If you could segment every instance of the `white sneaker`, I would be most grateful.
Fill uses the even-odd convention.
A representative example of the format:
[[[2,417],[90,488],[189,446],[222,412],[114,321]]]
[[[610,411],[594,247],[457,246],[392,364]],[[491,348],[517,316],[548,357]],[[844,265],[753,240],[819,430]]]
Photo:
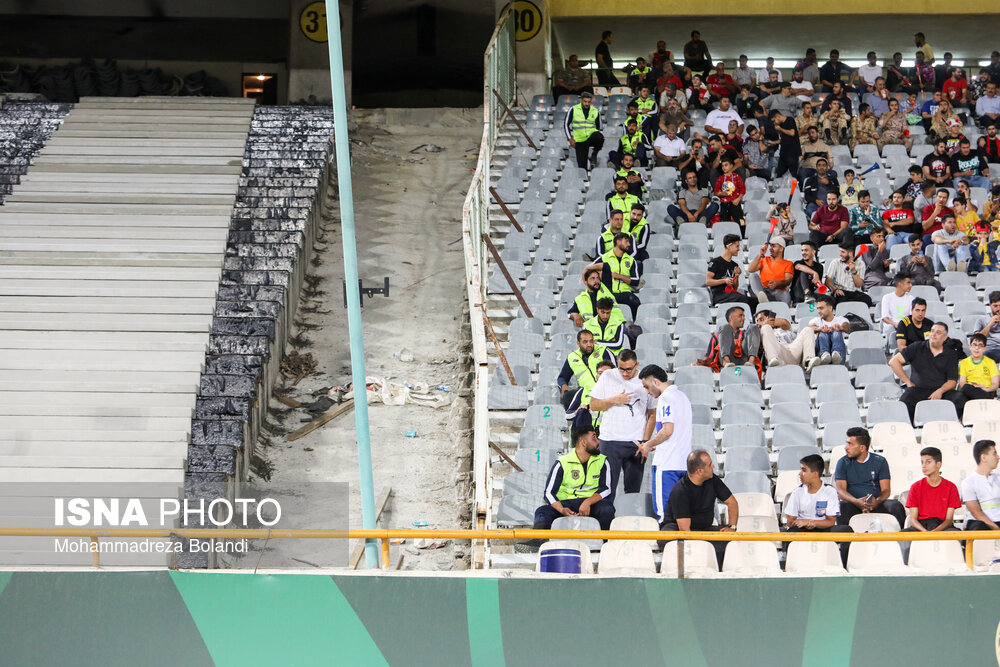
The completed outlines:
[[[957,271],[964,273],[968,272],[967,271],[967,262],[963,261],[961,261],[957,263]]]
[[[817,365],[825,365],[830,363],[832,357],[830,353],[824,352],[819,358]]]
[[[724,368],[734,367],[735,365],[734,363],[730,361],[731,362],[726,362],[723,367]]]
[[[760,303],[767,303],[769,300],[767,294],[763,291],[758,291],[756,295]]]
[[[783,362],[778,358],[773,358],[768,361],[768,367],[776,367],[781,366]]]
[[[954,259],[950,259],[947,265],[947,270],[950,271],[955,271],[957,266],[956,262]]]
[[[831,359],[830,363],[837,365],[841,364],[842,360],[842,357],[840,353],[834,350],[831,355]]]
[[[804,367],[806,373],[811,372],[814,367],[820,363],[820,358],[815,356],[810,358],[805,362]]]

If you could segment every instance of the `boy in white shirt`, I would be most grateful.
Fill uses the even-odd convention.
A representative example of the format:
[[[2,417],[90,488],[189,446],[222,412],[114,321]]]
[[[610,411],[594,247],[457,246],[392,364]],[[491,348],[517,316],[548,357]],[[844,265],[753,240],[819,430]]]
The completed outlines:
[[[836,526],[837,517],[840,513],[840,500],[836,488],[821,481],[821,477],[825,464],[820,454],[810,454],[800,460],[800,480],[802,484],[791,493],[783,509],[789,532],[853,532],[850,526]],[[843,562],[846,566],[849,543],[839,543]]]
[[[966,522],[965,530],[1000,530],[1000,477],[995,471],[1000,459],[997,452],[995,442],[990,440],[980,440],[974,444],[973,455],[977,465],[976,472],[966,477],[961,486],[961,498],[971,516]]]
[[[659,522],[663,524],[668,498],[673,487],[686,473],[686,460],[692,449],[692,413],[690,401],[679,388],[668,383],[666,372],[656,364],[643,367],[639,377],[649,395],[657,398],[656,417],[656,430],[653,437],[639,444],[638,451],[644,459],[652,453],[652,488],[653,506]]]
[[[914,296],[910,293],[912,286],[912,279],[904,273],[899,273],[894,277],[895,291],[883,296],[881,302],[881,315],[882,331],[888,342],[894,342],[896,338],[896,328],[900,320],[911,314],[912,303]]]

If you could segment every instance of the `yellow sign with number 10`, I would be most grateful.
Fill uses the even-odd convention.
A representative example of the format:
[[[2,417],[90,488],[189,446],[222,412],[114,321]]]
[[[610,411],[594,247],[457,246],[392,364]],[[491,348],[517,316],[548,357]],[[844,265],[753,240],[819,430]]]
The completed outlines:
[[[300,15],[300,27],[305,37],[315,42],[328,42],[328,31],[326,13],[326,6],[325,2],[312,2],[303,9]]]

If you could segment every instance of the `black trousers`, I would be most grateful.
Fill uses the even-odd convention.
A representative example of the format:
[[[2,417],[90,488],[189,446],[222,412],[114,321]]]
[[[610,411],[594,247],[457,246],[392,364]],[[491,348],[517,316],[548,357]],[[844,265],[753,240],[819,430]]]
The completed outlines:
[[[853,533],[853,530],[847,525],[835,525],[828,528],[816,528],[812,529],[792,527],[787,528],[787,532],[792,533],[825,533],[829,532],[848,533]],[[837,542],[840,552],[843,565],[846,567],[850,542]],[[790,543],[785,543],[785,550]]]
[[[727,541],[713,541],[711,543],[716,552],[716,555],[719,568],[721,569],[724,559],[725,549],[729,542]],[[675,531],[679,530],[678,526],[676,522],[665,522],[660,526],[661,531]],[[706,532],[716,532],[720,530],[720,526],[712,526],[702,530]],[[659,545],[662,550],[667,541],[658,541]]]
[[[611,523],[615,516],[615,509],[609,498],[605,498],[591,505],[589,515],[599,521],[602,530],[609,530]],[[553,522],[562,515],[550,505],[544,505],[536,509],[533,521],[533,529],[550,529]],[[585,499],[579,498],[559,501],[565,507],[576,512]]]
[[[578,168],[589,169],[588,152],[593,148],[593,157],[596,158],[597,154],[604,145],[604,135],[600,132],[594,132],[586,141],[580,142],[576,142],[575,149]]]
[[[631,311],[631,321],[634,322],[637,316],[637,313],[640,301],[637,295],[631,292],[619,292],[615,294],[616,302],[621,305],[628,306]]]
[[[853,239],[853,234],[849,227],[844,229],[841,233],[835,236],[833,241],[825,241],[828,235],[816,230],[810,230],[809,235],[809,240],[814,243],[819,247],[829,244],[847,242],[851,242]]]
[[[905,521],[905,510],[902,504],[898,500],[887,499],[871,512],[889,514],[896,518],[901,528]],[[837,525],[844,526],[849,526],[850,519],[856,515],[862,513],[860,509],[851,503],[845,501],[841,501],[840,506],[840,514],[837,519]]]
[[[579,95],[584,92],[588,92],[593,94],[593,86],[586,86],[578,90],[570,90],[564,87],[554,86],[552,90],[553,95],[556,101],[563,95]]]
[[[781,150],[778,156],[774,178],[779,178],[787,172],[795,175],[798,171],[798,167],[800,156],[799,154],[792,154],[785,150]]]
[[[606,499],[613,502],[617,488],[619,476],[623,478],[623,489],[625,493],[636,493],[640,491],[643,474],[644,463],[641,457],[637,455],[638,449],[635,443],[631,441],[617,441],[600,439],[600,450],[607,458],[611,473],[611,495]]]
[[[937,388],[908,387],[903,392],[900,399],[906,406],[912,423],[914,418],[916,405],[923,400],[927,400],[930,396]],[[949,400],[957,403],[961,398],[961,393],[955,390],[950,390],[941,397],[945,400]],[[962,404],[964,408],[964,400]]]
[[[759,302],[756,297],[738,292],[724,292],[717,296],[713,294],[712,305],[716,305],[724,303],[744,303],[748,304],[751,310],[755,312]]]
[[[987,399],[992,399],[996,398],[996,392],[989,392],[970,384],[966,384],[959,389],[955,390],[955,395],[952,399],[955,404],[959,419],[963,418],[965,404],[970,400]]]
[[[870,308],[873,304],[871,298],[865,292],[857,291],[847,291],[845,290],[842,296],[837,296],[831,292],[830,294],[833,298],[836,304],[844,302],[861,302],[866,303]]]

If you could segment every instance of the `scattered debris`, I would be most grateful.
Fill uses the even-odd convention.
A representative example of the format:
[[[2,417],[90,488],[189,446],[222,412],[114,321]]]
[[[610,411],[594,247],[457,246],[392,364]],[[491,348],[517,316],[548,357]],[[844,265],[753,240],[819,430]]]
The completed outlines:
[[[417,431],[415,429],[411,429],[405,433],[405,437],[410,438],[414,438],[418,437]]]
[[[293,386],[297,385],[300,380],[316,370],[317,364],[312,353],[299,354],[297,351],[293,350],[281,361],[281,370],[283,374],[290,378],[294,378]]]
[[[414,359],[413,354],[406,348],[402,348],[399,352],[394,354],[393,356],[400,361],[405,362],[412,362]]]
[[[310,423],[288,435],[286,439],[289,441],[294,441],[321,427],[341,414],[352,409],[354,404],[353,400],[349,400],[330,411],[311,421]]]
[[[386,378],[368,376],[366,380],[367,398],[369,404],[381,402],[386,405],[402,405],[410,403],[435,408],[442,408],[450,403],[452,397],[433,393],[426,383],[412,383],[407,381],[402,384],[391,382]],[[354,392],[352,391],[349,396],[353,398]]]

